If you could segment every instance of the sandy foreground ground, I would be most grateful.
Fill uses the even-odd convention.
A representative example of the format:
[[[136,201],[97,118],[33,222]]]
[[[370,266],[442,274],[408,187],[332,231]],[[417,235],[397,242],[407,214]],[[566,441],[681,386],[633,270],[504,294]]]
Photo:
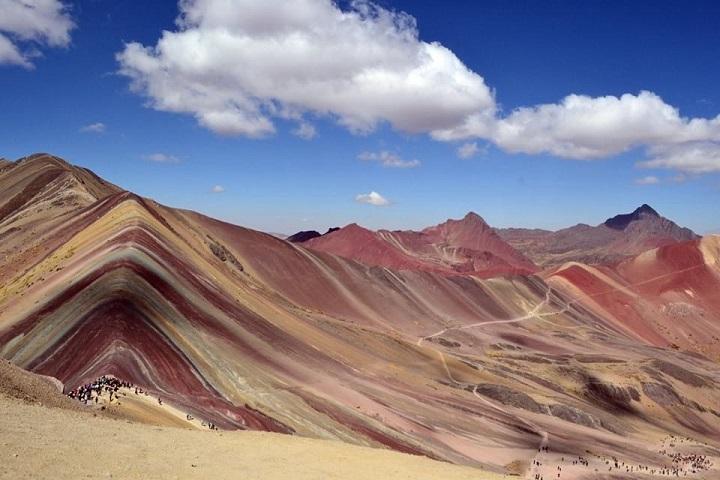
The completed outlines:
[[[679,472],[661,471],[655,463],[643,461],[648,467],[642,468],[628,443],[610,454],[598,455],[588,450],[581,456],[555,451],[550,447],[536,453],[530,465],[518,464],[516,470],[520,475],[503,475],[385,450],[361,447],[339,442],[260,432],[210,430],[208,423],[138,389],[121,387],[111,396],[107,391],[85,405],[60,393],[61,386],[56,380],[28,372],[0,359],[0,479],[35,478],[62,479],[66,478],[233,479],[460,479],[497,480],[501,478],[531,480],[601,480],[675,478],[717,480],[720,457],[716,448],[689,438],[657,435],[648,445],[637,445],[637,450],[689,454],[702,454],[711,465],[696,472],[691,468],[684,468]],[[594,438],[592,442],[608,443],[602,438]],[[576,432],[575,438],[582,438],[582,432]]]
[[[352,446],[344,443],[257,432],[229,432],[159,427],[100,417],[93,414],[46,407],[0,396],[0,479],[35,478],[61,479],[65,478],[242,479],[452,479],[494,480],[504,476],[390,451]]]

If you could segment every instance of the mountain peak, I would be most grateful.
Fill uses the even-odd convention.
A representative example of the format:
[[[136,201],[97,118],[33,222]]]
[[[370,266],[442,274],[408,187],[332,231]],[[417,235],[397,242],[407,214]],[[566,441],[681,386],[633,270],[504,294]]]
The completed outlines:
[[[315,238],[322,236],[320,233],[314,230],[310,230],[308,231],[300,231],[294,234],[287,237],[286,241],[293,243],[301,243],[309,240]]]
[[[435,235],[439,234],[444,237],[450,235],[454,236],[459,235],[482,235],[483,232],[491,230],[491,228],[480,215],[474,212],[470,211],[462,219],[449,219],[442,223],[437,225],[425,228],[421,233]]]
[[[650,215],[659,217],[660,216],[657,211],[647,204],[643,204],[634,211],[633,214],[638,216],[641,214],[648,214]]]
[[[349,236],[354,237],[361,236],[365,237],[370,236],[374,236],[375,232],[362,226],[354,222],[347,225],[332,232],[328,232],[328,234],[338,234],[338,238],[347,237]],[[330,235],[330,237],[334,237],[334,235]],[[326,235],[321,235],[322,238]]]
[[[425,231],[440,228],[442,227],[455,229],[460,228],[472,228],[479,227],[484,229],[489,227],[486,221],[481,216],[471,210],[462,219],[449,219],[442,223],[433,227],[426,228]]]
[[[465,223],[479,223],[486,224],[486,221],[478,214],[472,211],[469,211],[461,221]]]
[[[59,157],[52,155],[48,153],[37,153],[21,158],[16,162],[17,164],[26,163],[36,163],[34,162],[42,163],[53,164],[61,167],[65,169],[69,169],[72,168],[72,165],[63,159]]]
[[[491,228],[485,220],[478,214],[470,210],[461,220],[455,221],[448,221],[448,223],[453,223],[458,226],[462,226],[464,228],[480,229],[482,231],[486,230]]]
[[[604,223],[605,226],[616,230],[623,230],[632,222],[640,219],[641,217],[648,216],[660,218],[659,213],[647,204],[643,204],[631,213],[625,214],[620,214],[608,219]]]

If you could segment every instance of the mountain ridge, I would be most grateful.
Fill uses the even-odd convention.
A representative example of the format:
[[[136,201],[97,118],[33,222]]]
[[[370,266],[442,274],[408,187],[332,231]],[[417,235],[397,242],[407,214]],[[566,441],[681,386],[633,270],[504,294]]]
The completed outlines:
[[[593,264],[607,264],[614,263],[653,248],[674,243],[701,238],[689,229],[679,226],[661,215],[646,203],[630,213],[617,215],[596,226],[581,224],[555,231],[531,230],[518,228],[498,229],[497,233],[510,244],[543,267],[553,267],[569,261],[577,261]]]
[[[470,212],[461,219],[449,219],[442,223],[419,231],[403,230],[384,230],[373,231],[352,223],[338,230],[302,243],[308,248],[334,254],[370,265],[400,269],[429,271],[449,275],[474,275],[485,277],[508,275],[526,275],[536,272],[535,265],[500,238],[492,228],[476,213]]]

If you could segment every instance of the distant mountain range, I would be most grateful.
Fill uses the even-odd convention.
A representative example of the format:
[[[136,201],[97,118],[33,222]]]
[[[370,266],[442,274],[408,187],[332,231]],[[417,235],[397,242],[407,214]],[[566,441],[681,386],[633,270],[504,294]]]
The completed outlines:
[[[439,225],[427,228],[421,231],[394,231],[384,230],[374,231],[352,224],[322,236],[315,236],[301,243],[308,248],[334,254],[374,266],[379,266],[402,270],[418,270],[450,275],[465,275],[470,274],[481,277],[489,277],[503,275],[528,275],[538,270],[533,263],[506,242],[478,215],[472,212],[460,220],[449,220]]]
[[[311,249],[331,253],[370,265],[405,270],[419,270],[451,275],[472,275],[483,277],[534,273],[540,268],[557,266],[570,261],[577,261],[590,264],[603,264],[616,263],[624,259],[653,248],[700,238],[695,233],[661,216],[650,205],[643,205],[631,213],[617,215],[596,226],[582,224],[556,231],[516,228],[493,229],[475,212],[468,213],[462,220],[449,220],[442,224],[419,231],[373,231],[354,224],[338,229],[332,229],[323,235],[316,231],[301,231],[287,238],[290,242],[299,243]]]
[[[576,261],[591,264],[603,264],[614,263],[653,248],[700,238],[692,230],[684,228],[661,216],[648,205],[644,204],[631,213],[617,215],[596,226],[581,224],[556,231],[517,228],[497,229],[498,234],[511,245],[523,253],[537,264],[544,267],[560,265],[569,261]]]

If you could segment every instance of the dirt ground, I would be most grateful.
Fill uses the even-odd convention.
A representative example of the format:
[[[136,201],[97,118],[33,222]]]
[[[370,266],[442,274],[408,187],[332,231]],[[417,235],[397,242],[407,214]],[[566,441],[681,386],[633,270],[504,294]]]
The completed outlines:
[[[231,432],[205,431],[152,426],[95,416],[91,413],[47,407],[0,396],[0,478],[14,479],[21,478],[54,479],[67,478],[240,479],[414,479],[498,479],[502,476],[385,450],[357,447],[342,443],[257,432]]]
[[[159,407],[152,399],[131,395],[121,398],[122,407],[105,403],[105,409],[86,407],[60,393],[61,385],[55,380],[27,372],[4,360],[0,360],[0,479],[118,478],[123,479],[308,479],[465,479],[496,480],[503,476],[390,451],[353,446],[344,443],[260,432],[214,431],[186,421],[183,414],[166,405]],[[150,425],[128,420],[123,417],[147,422],[150,413],[154,422],[165,426]]]

